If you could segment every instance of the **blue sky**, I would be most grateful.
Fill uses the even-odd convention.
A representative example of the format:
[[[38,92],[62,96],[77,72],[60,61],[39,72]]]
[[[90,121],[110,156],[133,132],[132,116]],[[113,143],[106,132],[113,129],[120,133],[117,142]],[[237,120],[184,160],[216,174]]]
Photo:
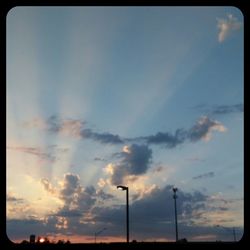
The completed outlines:
[[[53,237],[68,237],[75,242],[93,241],[93,233],[103,227],[109,228],[102,234],[102,241],[123,241],[125,234],[120,221],[125,216],[123,192],[117,192],[116,185],[122,184],[129,186],[131,195],[131,214],[135,213],[132,223],[132,237],[140,240],[175,241],[172,190],[173,185],[178,187],[180,193],[179,202],[180,235],[192,241],[232,240],[232,236],[214,225],[237,229],[237,238],[241,237],[243,230],[243,69],[243,16],[239,9],[232,7],[16,7],[9,11],[7,18],[7,233],[10,239],[17,242],[33,233]],[[136,212],[149,206],[152,214],[143,214],[150,219],[155,212],[159,218],[151,221],[155,230],[148,230]],[[163,201],[164,192],[170,200]]]

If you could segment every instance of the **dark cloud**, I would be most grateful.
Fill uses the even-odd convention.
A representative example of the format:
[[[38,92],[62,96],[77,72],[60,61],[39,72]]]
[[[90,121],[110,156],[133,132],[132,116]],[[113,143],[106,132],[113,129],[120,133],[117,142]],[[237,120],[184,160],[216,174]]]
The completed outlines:
[[[81,137],[84,138],[92,139],[101,143],[106,144],[121,144],[125,142],[118,136],[120,135],[114,135],[110,133],[98,133],[94,132],[90,129],[82,129],[80,133]]]
[[[146,140],[147,143],[152,144],[164,144],[165,147],[169,148],[173,148],[177,146],[179,144],[183,143],[186,137],[186,132],[182,129],[177,129],[174,135],[171,134],[167,132],[163,133],[164,132],[158,132],[157,134],[144,137],[141,138],[145,140]]]
[[[61,209],[60,211],[55,214],[53,214],[53,216],[68,217],[80,217],[82,216],[82,212],[80,210],[74,209],[69,210],[65,209]]]
[[[207,173],[193,177],[192,179],[196,180],[201,179],[207,178],[211,178],[215,176],[214,172],[209,172]]]
[[[41,179],[41,182],[45,190],[51,194],[57,197],[63,201],[63,207],[59,208],[57,212],[50,215],[65,217],[69,218],[80,217],[87,213],[91,210],[98,200],[106,200],[115,198],[113,195],[107,193],[102,190],[96,190],[94,186],[88,186],[84,188],[80,182],[80,178],[78,175],[70,173],[65,174],[60,187],[57,191],[46,178]]]
[[[45,152],[47,151],[39,147],[27,147],[23,146],[17,147],[8,146],[7,149],[11,150],[15,150],[21,152],[22,152],[36,156],[41,160],[46,160],[52,162],[53,162],[57,159],[56,158],[51,152]]]
[[[135,201],[130,204],[130,227],[131,235],[138,240],[143,240],[146,238],[156,239],[161,238],[175,239],[174,203],[172,185],[168,185],[162,188],[156,187],[140,199]],[[198,225],[196,221],[198,220],[203,222],[206,216],[206,212],[219,211],[226,211],[226,207],[214,207],[211,209],[208,205],[208,196],[198,191],[190,193],[178,190],[177,195],[177,210],[179,222],[179,233],[180,237],[186,237],[189,241],[191,237],[215,233],[215,229],[208,226],[204,226]],[[96,207],[92,210],[95,216],[95,220],[106,225],[108,223],[111,228],[116,228],[117,233],[120,233],[120,230],[125,233],[125,228],[122,226],[125,225],[125,205],[119,205],[115,207],[104,207],[106,208]],[[206,222],[211,223],[211,222],[208,218]]]
[[[110,133],[99,133],[95,132],[91,129],[87,128],[85,128],[86,122],[76,119],[60,119],[56,116],[51,116],[47,121],[48,126],[48,130],[54,133],[61,133],[72,136],[77,137],[79,137],[83,139],[91,139],[99,142],[105,144],[118,144],[123,143],[123,141],[118,135],[114,135]]]
[[[131,175],[137,176],[146,173],[150,165],[152,157],[152,150],[147,147],[149,146],[145,145],[132,144],[132,145],[124,147],[122,152],[119,153],[121,159],[119,163],[117,164],[112,165],[112,176],[111,181],[113,185],[117,185],[125,183],[124,182],[124,178],[128,176],[133,176]]]
[[[15,196],[11,194],[7,194],[7,202],[8,202],[23,203],[24,201],[24,199],[22,198],[15,197]]]
[[[61,119],[56,116],[52,116],[45,120],[36,120],[25,125],[27,127],[37,127],[51,132],[52,133],[58,133],[77,138],[82,139],[90,139],[98,142],[104,144],[123,144],[126,142],[132,143],[132,142],[158,145],[162,145],[167,148],[173,148],[187,141],[195,142],[206,137],[211,134],[211,130],[223,131],[223,125],[216,121],[212,120],[205,116],[200,118],[193,127],[188,130],[182,129],[176,129],[174,134],[167,132],[162,132],[160,131],[153,135],[144,136],[132,138],[122,138],[118,135],[107,132],[100,133],[96,132],[89,128],[86,128],[86,122],[76,119]],[[241,105],[234,105],[231,109],[224,106],[217,106],[217,112],[229,112],[229,110],[238,110],[242,109]]]
[[[106,160],[102,158],[98,157],[96,157],[95,156],[94,161],[100,161],[105,162]]]
[[[43,178],[39,181],[41,181],[41,183],[46,191],[53,194],[56,192],[55,187],[54,189],[48,179]]]
[[[216,106],[212,109],[212,113],[214,114],[218,114],[219,115],[233,113],[240,112],[244,112],[244,108],[243,104],[236,104],[234,105],[220,105]]]
[[[62,148],[55,145],[49,145],[51,146],[43,147],[44,148],[39,147],[35,147],[17,146],[8,146],[7,149],[11,150],[15,150],[21,152],[33,155],[37,157],[41,161],[47,161],[51,163],[52,163],[59,159],[61,155],[62,154],[66,153],[70,150],[67,148]]]
[[[240,113],[244,112],[244,105],[241,103],[237,103],[239,104],[227,105],[217,105],[211,106],[203,104],[195,106],[193,108],[206,113],[206,114],[213,115],[224,115],[232,113]]]
[[[217,121],[212,120],[207,117],[208,116],[203,116],[198,120],[194,126],[190,128],[187,134],[187,137],[190,141],[195,142],[201,139],[209,139],[209,137],[211,133],[212,130],[216,130],[221,132],[225,131],[225,127],[220,123]]]
[[[91,186],[84,189],[81,185],[79,176],[75,174],[68,173],[64,175],[64,177],[61,190],[59,192],[59,198],[64,202],[64,206],[57,212],[59,213],[63,212],[63,214],[71,214],[72,212],[74,215],[76,210],[84,212],[86,212],[95,204],[96,200],[96,192],[95,188]]]
[[[45,120],[36,118],[33,121],[24,123],[24,126],[30,128],[35,127],[46,130],[52,133],[58,133],[76,138],[87,139],[91,139],[99,142],[105,144],[119,144],[123,143],[123,140],[118,136],[120,135],[115,135],[107,132],[101,133],[94,132],[92,129],[86,128],[86,122],[78,119],[62,119],[55,115],[49,117],[49,118]]]
[[[96,193],[98,198],[102,199],[103,200],[108,200],[116,198],[114,197],[116,196],[107,193],[102,190],[98,190]]]
[[[80,178],[79,176],[74,174],[68,173],[64,175],[63,186],[62,190],[60,192],[62,198],[74,195],[76,193],[80,192],[81,190],[80,181],[79,183]]]
[[[20,238],[25,239],[32,233],[39,235],[67,234],[71,235],[75,234],[93,237],[93,233],[102,228],[108,228],[106,234],[113,237],[116,236],[123,237],[126,233],[126,219],[125,214],[126,208],[124,203],[111,206],[98,206],[92,203],[89,210],[90,217],[86,217],[84,211],[78,201],[75,207],[63,207],[55,213],[46,216],[42,219],[32,217],[25,219],[7,219],[7,234],[11,239]],[[152,239],[156,240],[166,238],[173,240],[175,239],[174,205],[172,185],[168,185],[162,188],[155,187],[141,198],[135,201],[130,203],[130,231],[131,239],[142,240]],[[225,206],[215,206],[209,199],[209,197],[198,191],[190,192],[185,192],[180,189],[177,192],[177,210],[179,222],[179,238],[186,238],[190,241],[199,239],[198,237],[209,235],[214,235],[214,240],[218,234],[218,228],[197,224],[197,220],[211,224],[211,219],[207,218],[206,214],[218,211],[222,213],[229,209]],[[96,192],[95,188],[91,186],[85,188],[81,187],[79,178],[71,173],[64,176],[64,186],[61,188],[70,190],[63,195],[71,196],[76,198],[77,195],[88,202],[88,195],[92,200],[104,194],[103,200],[107,195],[103,192]],[[242,228],[237,228],[237,232],[242,232]]]
[[[155,172],[159,173],[163,171],[164,167],[163,166],[159,166],[157,167],[152,171]]]
[[[204,116],[197,120],[196,122],[191,128],[187,130],[181,129],[177,129],[174,135],[167,132],[159,132],[154,135],[146,136],[138,138],[134,140],[142,140],[147,143],[149,144],[162,145],[166,147],[167,148],[174,148],[179,145],[184,143],[186,141],[196,142],[202,139],[210,139],[212,131],[218,131],[223,132],[226,130],[225,128],[220,122],[213,120],[206,116]]]
[[[18,238],[20,239],[20,241],[24,239],[28,239],[29,235],[33,233],[35,233],[39,235],[44,235],[48,232],[46,227],[41,220],[35,219],[7,219],[6,224],[6,229],[7,235],[11,241],[12,240]]]
[[[204,162],[205,160],[198,157],[191,157],[186,159],[189,161],[194,162]]]

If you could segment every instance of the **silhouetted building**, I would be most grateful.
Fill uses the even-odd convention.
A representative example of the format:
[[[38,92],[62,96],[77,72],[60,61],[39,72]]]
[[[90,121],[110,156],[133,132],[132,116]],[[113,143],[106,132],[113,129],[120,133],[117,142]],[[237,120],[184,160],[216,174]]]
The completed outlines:
[[[31,236],[30,234],[30,243],[35,243],[35,240],[36,236],[32,234]]]

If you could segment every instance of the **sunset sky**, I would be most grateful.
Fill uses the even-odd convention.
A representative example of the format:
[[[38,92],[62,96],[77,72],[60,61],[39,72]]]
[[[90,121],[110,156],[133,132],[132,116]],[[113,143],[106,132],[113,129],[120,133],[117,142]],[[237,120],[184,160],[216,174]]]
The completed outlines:
[[[50,240],[68,239],[72,242],[94,242],[94,234],[106,228],[97,238],[97,242],[126,241],[126,193],[116,189],[117,185],[129,186],[130,216],[130,239],[140,241],[175,241],[174,201],[172,187],[178,187],[177,202],[179,238],[185,238],[189,241],[200,241],[233,240],[232,228],[236,228],[236,239],[241,239],[244,228],[243,206],[244,202],[243,181],[243,114],[244,110],[243,89],[243,16],[239,9],[232,7],[17,7],[10,10],[7,17],[7,182],[7,235],[13,241],[18,242],[29,238],[30,234],[48,236]]]

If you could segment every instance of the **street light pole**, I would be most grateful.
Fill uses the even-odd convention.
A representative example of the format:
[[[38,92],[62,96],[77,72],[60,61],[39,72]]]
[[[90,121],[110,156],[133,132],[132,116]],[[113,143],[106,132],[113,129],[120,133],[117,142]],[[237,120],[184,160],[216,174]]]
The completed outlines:
[[[178,240],[178,229],[177,214],[177,210],[176,201],[177,197],[176,193],[178,189],[177,188],[173,188],[174,195],[173,196],[174,200],[175,214],[175,222],[176,236],[176,243]]]
[[[126,194],[126,220],[127,234],[127,241],[129,244],[129,190],[127,187]]]
[[[117,189],[126,190],[126,229],[127,243],[129,243],[129,188],[125,186],[117,186]]]

